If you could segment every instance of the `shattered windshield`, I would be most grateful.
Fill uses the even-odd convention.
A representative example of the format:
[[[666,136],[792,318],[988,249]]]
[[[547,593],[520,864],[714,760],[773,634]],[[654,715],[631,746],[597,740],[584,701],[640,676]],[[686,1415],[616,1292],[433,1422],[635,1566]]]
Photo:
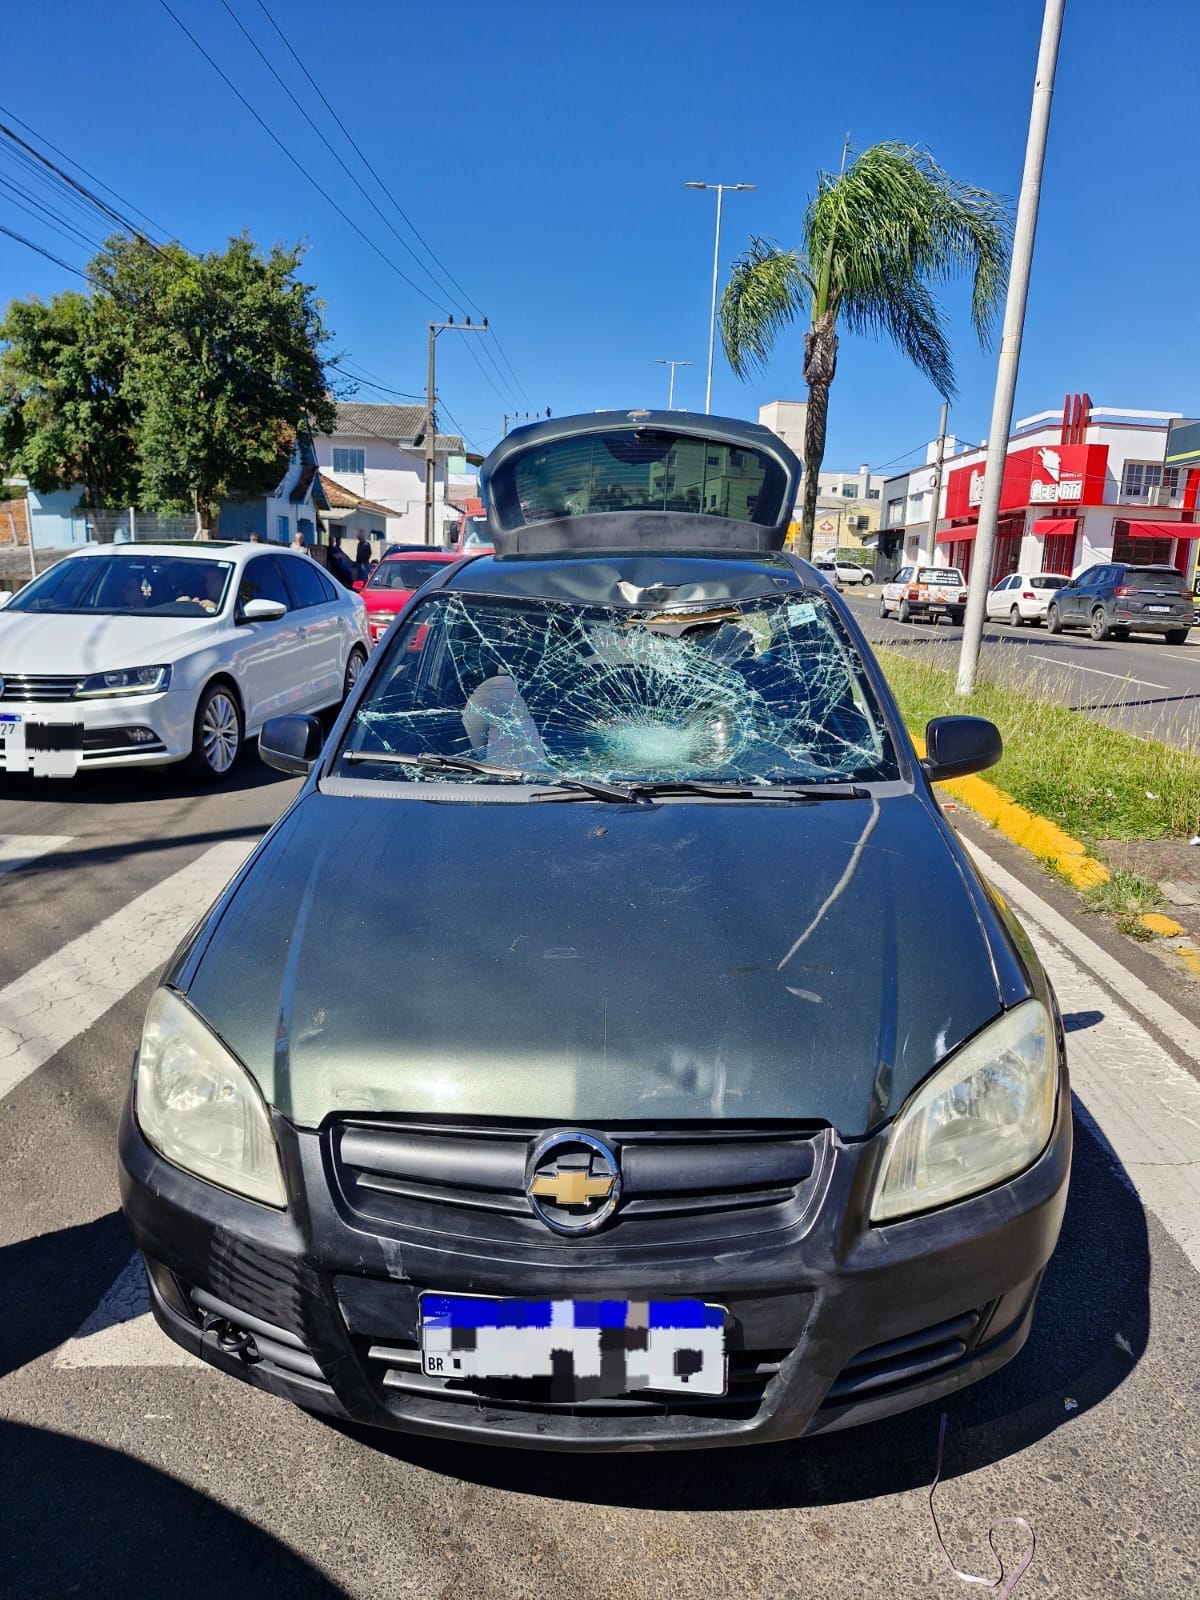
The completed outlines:
[[[441,592],[423,602],[394,636],[337,754],[337,775],[362,779],[467,783],[586,781],[597,783],[703,782],[732,785],[817,784],[891,779],[899,776],[891,741],[855,649],[830,603],[822,595],[790,593],[743,601],[637,608]],[[491,770],[458,770],[454,763],[482,765]]]

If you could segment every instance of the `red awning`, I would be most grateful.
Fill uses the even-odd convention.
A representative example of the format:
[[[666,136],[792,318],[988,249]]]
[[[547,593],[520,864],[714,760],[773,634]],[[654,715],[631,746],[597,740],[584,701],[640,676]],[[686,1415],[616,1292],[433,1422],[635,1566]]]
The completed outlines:
[[[1081,519],[1071,518],[1044,518],[1034,522],[1032,531],[1035,536],[1046,537],[1073,533],[1080,524]]]
[[[947,528],[937,533],[935,542],[942,544],[973,541],[976,537],[977,523],[958,527]]]
[[[1200,525],[1189,523],[1161,521],[1130,521],[1125,525],[1129,537],[1145,539],[1173,539],[1194,540],[1200,537]]]

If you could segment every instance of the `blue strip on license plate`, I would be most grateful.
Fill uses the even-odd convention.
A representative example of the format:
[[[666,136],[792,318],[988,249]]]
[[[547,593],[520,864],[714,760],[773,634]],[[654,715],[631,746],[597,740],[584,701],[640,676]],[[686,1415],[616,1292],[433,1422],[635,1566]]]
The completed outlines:
[[[556,1397],[586,1398],[645,1389],[713,1395],[726,1392],[725,1309],[696,1299],[658,1300],[520,1300],[425,1293],[420,1301],[422,1368],[426,1375],[451,1379],[549,1380]]]

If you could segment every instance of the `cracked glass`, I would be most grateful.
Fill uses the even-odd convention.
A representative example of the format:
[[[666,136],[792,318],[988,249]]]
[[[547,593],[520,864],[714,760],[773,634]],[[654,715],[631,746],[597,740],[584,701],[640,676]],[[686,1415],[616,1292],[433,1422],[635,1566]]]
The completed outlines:
[[[890,736],[852,641],[825,596],[796,592],[734,602],[668,606],[583,605],[452,592],[434,595],[416,609],[392,641],[338,752],[337,775],[372,780],[474,784],[579,782],[664,784],[775,785],[885,781],[899,776]]]

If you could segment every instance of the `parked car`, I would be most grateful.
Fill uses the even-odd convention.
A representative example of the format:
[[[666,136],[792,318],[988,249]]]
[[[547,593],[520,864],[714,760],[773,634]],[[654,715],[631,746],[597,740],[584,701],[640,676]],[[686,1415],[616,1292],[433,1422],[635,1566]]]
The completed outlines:
[[[1056,634],[1066,629],[1086,627],[1095,641],[1128,638],[1131,632],[1162,634],[1169,645],[1184,645],[1194,614],[1193,600],[1182,573],[1175,568],[1157,564],[1112,563],[1092,566],[1070,580],[1051,600],[1046,616],[1048,631]]]
[[[987,593],[986,613],[989,620],[1006,620],[1015,628],[1026,622],[1036,626],[1044,619],[1050,599],[1070,581],[1065,575],[1049,573],[1020,574],[1016,572],[1006,577]]]
[[[1067,1197],[1072,1119],[1061,1018],[1034,949],[984,883],[942,812],[933,785],[1000,759],[997,729],[973,716],[933,719],[921,761],[847,603],[782,547],[801,466],[779,438],[757,424],[638,410],[553,420],[508,437],[483,464],[496,556],[444,565],[397,617],[324,745],[315,719],[288,715],[263,731],[264,757],[306,784],[177,957],[151,1000],[119,1140],[123,1207],[145,1262],[155,1318],[172,1339],[222,1371],[328,1416],[454,1439],[575,1451],[758,1443],[870,1421],[944,1395],[995,1370],[1022,1348]],[[752,519],[662,507],[665,463],[685,482],[730,474]],[[620,480],[623,510],[563,512],[595,476]],[[331,962],[339,949],[371,950],[371,961]]]
[[[246,739],[257,734],[267,719],[289,711],[315,711],[338,704],[353,687],[367,656],[366,614],[361,598],[338,587],[306,553],[216,541],[199,544],[98,545],[65,558],[25,586],[0,610],[0,772],[69,777],[83,768],[184,764],[190,778],[215,782],[229,776]]]
[[[493,548],[491,535],[486,516],[480,513],[464,513],[460,518],[455,543],[455,552],[461,555],[466,554],[489,553]]]
[[[817,558],[813,563],[819,570],[824,572],[835,581],[835,586],[840,588],[846,585],[854,585],[869,586],[874,580],[874,574],[871,568],[858,563],[828,558]]]
[[[373,570],[367,580],[353,585],[361,594],[366,607],[369,634],[372,644],[378,642],[414,592],[446,565],[459,559],[455,552],[435,551],[423,546],[420,551],[404,551],[384,558]]]
[[[965,580],[961,572],[954,568],[921,567],[910,565],[900,569],[881,591],[879,612],[880,618],[894,614],[899,622],[924,619],[936,624],[940,616],[948,616],[953,624],[962,625],[968,597]]]

